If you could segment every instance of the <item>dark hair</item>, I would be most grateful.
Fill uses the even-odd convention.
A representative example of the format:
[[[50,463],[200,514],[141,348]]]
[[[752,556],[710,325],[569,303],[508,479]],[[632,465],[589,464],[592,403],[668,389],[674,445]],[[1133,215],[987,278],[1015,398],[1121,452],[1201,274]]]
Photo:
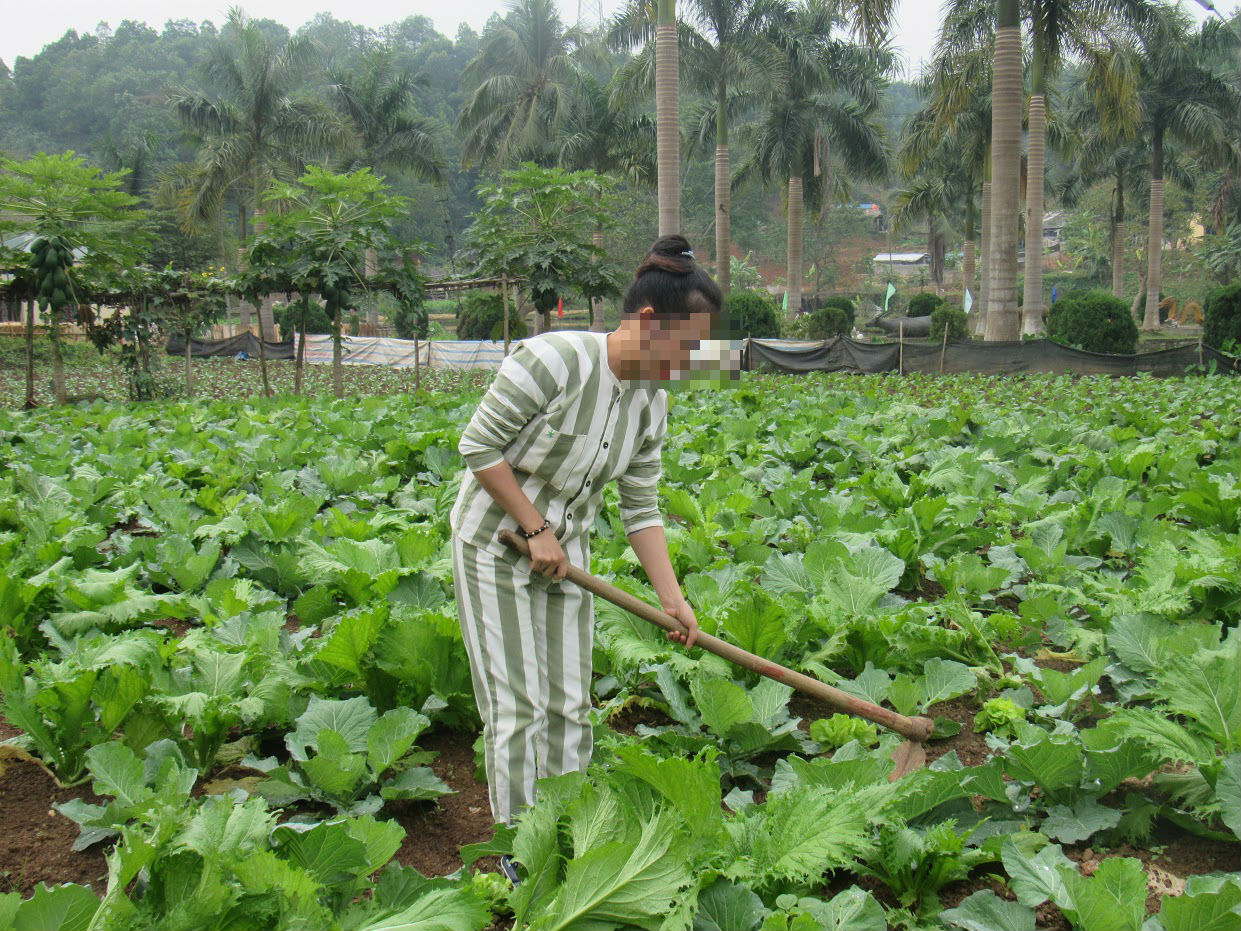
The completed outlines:
[[[721,312],[724,298],[719,286],[695,260],[688,240],[682,235],[668,235],[656,240],[646,258],[640,264],[624,297],[622,314],[632,314],[648,304],[657,316],[671,316],[686,313],[706,312],[716,314]]]

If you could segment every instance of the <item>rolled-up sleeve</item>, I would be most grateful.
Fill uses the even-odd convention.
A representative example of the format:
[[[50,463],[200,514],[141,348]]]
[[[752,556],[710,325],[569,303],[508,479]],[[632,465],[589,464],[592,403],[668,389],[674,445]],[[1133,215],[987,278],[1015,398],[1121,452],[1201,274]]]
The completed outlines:
[[[667,427],[666,409],[658,422],[656,430],[644,440],[627,469],[617,480],[620,503],[620,514],[626,535],[651,526],[663,526],[663,520],[658,505],[658,488],[662,473],[662,450]]]
[[[504,450],[520,431],[557,393],[556,377],[538,355],[523,343],[504,359],[495,378],[463,432],[457,448],[471,471],[476,472],[495,466],[504,460]]]

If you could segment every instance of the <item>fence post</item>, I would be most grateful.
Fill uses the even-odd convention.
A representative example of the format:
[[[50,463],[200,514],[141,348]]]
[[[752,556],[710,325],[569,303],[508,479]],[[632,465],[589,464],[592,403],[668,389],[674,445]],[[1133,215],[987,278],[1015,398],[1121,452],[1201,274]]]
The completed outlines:
[[[943,343],[941,349],[941,356],[939,369],[939,373],[942,374],[944,366],[944,360],[946,352],[946,345],[948,330],[947,320],[945,320],[943,339]]]
[[[899,338],[898,361],[898,374],[903,375],[903,317],[899,322]]]

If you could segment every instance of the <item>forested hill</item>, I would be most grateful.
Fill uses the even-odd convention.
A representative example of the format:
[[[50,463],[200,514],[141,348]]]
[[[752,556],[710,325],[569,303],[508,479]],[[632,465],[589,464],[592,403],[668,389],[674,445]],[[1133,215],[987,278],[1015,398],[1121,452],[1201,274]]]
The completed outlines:
[[[185,133],[165,94],[179,86],[199,88],[204,80],[202,70],[212,44],[228,40],[227,28],[208,21],[170,20],[160,30],[128,19],[113,29],[103,22],[91,33],[70,31],[32,58],[0,63],[0,153],[20,159],[39,151],[59,152],[71,149],[105,168],[129,168],[131,188],[155,201],[160,179],[184,170],[196,156],[197,142]],[[413,93],[414,106],[433,132],[449,169],[439,185],[380,168],[396,190],[413,200],[408,235],[430,243],[441,259],[469,222],[475,206],[471,191],[480,179],[479,172],[461,169],[461,143],[453,127],[465,99],[461,74],[501,17],[494,15],[481,34],[463,24],[453,39],[438,32],[426,16],[414,16],[375,30],[320,14],[295,33],[317,43],[315,59],[306,69],[297,93],[330,109],[331,75],[361,70],[368,52],[387,50],[394,70],[420,75]],[[780,254],[784,249],[779,197],[771,188],[753,184],[736,195],[734,241],[759,256]],[[702,145],[688,150],[684,208],[687,231],[708,237],[712,215],[712,152]],[[898,139],[902,119],[917,106],[917,94],[912,85],[897,83],[891,86],[882,124],[891,143]],[[206,243],[186,247],[185,254],[226,255],[236,231],[226,218]],[[275,21],[253,19],[278,49],[290,36],[289,29]],[[607,52],[598,76],[605,82],[624,57]],[[688,130],[694,102],[687,94],[682,111]],[[636,201],[654,204],[653,192],[640,191]],[[638,221],[634,246],[649,232]],[[734,165],[745,155],[734,141]],[[859,197],[879,196],[879,191],[859,191]]]

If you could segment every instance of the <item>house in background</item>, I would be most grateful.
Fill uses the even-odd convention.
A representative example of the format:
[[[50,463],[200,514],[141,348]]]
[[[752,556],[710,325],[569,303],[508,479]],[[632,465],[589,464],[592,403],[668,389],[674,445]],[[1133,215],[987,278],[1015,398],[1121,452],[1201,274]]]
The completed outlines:
[[[1061,248],[1067,218],[1061,210],[1045,214],[1043,221],[1043,248],[1044,252],[1058,253]]]
[[[882,253],[875,255],[872,260],[875,274],[883,274],[888,272],[905,277],[930,270],[931,258],[929,253]]]

